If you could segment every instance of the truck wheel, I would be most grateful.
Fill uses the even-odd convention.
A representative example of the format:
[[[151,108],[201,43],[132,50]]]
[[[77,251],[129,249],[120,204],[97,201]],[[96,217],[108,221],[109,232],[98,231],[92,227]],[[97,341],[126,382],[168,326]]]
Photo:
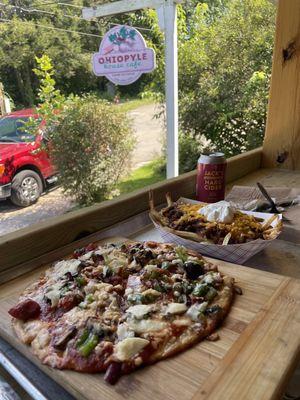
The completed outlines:
[[[43,186],[42,181],[39,175],[35,172],[31,170],[23,170],[15,175],[12,181],[11,201],[14,204],[21,207],[26,207],[36,202],[40,196],[43,190]]]

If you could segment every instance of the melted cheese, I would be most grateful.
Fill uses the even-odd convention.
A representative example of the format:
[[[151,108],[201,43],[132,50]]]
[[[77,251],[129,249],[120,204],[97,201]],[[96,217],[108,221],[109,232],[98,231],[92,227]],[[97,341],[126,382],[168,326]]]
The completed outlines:
[[[22,331],[21,338],[24,343],[30,343],[36,336],[41,330],[43,328],[44,324],[42,321],[38,320],[30,320],[26,322],[24,322],[20,320],[15,320],[15,324],[20,327],[20,331],[21,333]]]
[[[111,253],[114,249],[114,247],[112,246],[109,246],[105,247],[100,247],[95,251],[93,252],[96,254],[101,255]]]
[[[212,275],[211,274],[207,274],[203,279],[203,282],[208,284],[212,284],[214,281],[214,279]]]
[[[177,274],[172,274],[171,276],[171,280],[175,282],[178,280],[181,281],[183,277],[181,276],[183,275]]]
[[[200,304],[195,304],[191,306],[188,310],[186,314],[187,315],[194,321],[198,321],[199,313],[204,312],[206,309],[208,305],[208,302],[204,302]]]
[[[127,258],[126,254],[122,253],[118,250],[113,247],[111,247],[108,252],[102,252],[102,255],[104,255],[105,264],[111,269],[115,272],[118,273],[122,268],[126,266],[127,268]],[[94,253],[99,254],[98,250]]]
[[[45,348],[49,343],[51,339],[51,337],[48,331],[49,330],[45,328],[41,330],[40,330],[37,336],[36,335],[36,340],[38,343],[39,348]]]
[[[135,305],[128,308],[126,312],[131,314],[134,318],[138,319],[142,319],[145,315],[149,314],[153,309],[153,305],[146,305],[140,304],[142,305]]]
[[[146,296],[149,295],[153,297],[157,297],[161,296],[161,293],[159,291],[152,289],[148,289],[144,291],[143,290],[142,295]]]
[[[41,305],[43,303],[44,297],[44,292],[40,291],[39,292],[32,294],[31,297],[32,299]]]
[[[214,272],[210,273],[204,276],[202,283],[203,282],[204,282],[208,284],[212,284],[216,279],[220,279],[221,277],[220,273],[219,273]]]
[[[125,290],[125,295],[128,295],[133,293],[133,289],[132,288],[128,288],[126,289]]]
[[[139,334],[154,331],[158,331],[163,329],[167,327],[167,323],[161,321],[148,319],[144,320],[132,320],[128,321],[128,325],[130,329]]]
[[[105,292],[109,292],[113,286],[113,285],[106,283],[100,283],[96,281],[92,281],[92,279],[84,288],[85,293],[88,294],[98,292],[104,291]]]
[[[91,309],[82,309],[78,307],[74,307],[74,308],[67,312],[64,316],[64,321],[65,321],[67,325],[80,325],[85,323],[89,317],[94,317],[95,315],[95,311]]]
[[[176,319],[171,323],[174,325],[179,326],[177,327],[187,326],[191,325],[191,320],[187,318],[179,318],[181,319]]]
[[[81,261],[77,259],[73,259],[69,260],[63,260],[58,262],[54,265],[54,269],[53,271],[54,275],[58,278],[62,277],[68,272],[70,272],[72,274],[74,274],[78,272],[78,267],[81,263]]]
[[[121,361],[125,361],[128,360],[137,354],[145,347],[149,344],[149,341],[145,339],[141,338],[127,338],[116,344],[115,349],[115,354],[117,358]]]
[[[46,297],[51,301],[51,305],[52,307],[56,307],[58,304],[60,297],[60,291],[63,285],[63,282],[58,282],[53,285],[49,287],[45,294],[45,298]]]
[[[121,341],[129,337],[134,337],[134,335],[135,335],[133,331],[129,329],[129,327],[127,323],[123,323],[118,325],[117,332],[118,340]]]
[[[187,309],[187,306],[185,304],[181,303],[169,303],[166,309],[166,313],[169,314],[180,314],[184,313]]]
[[[79,257],[79,260],[84,261],[88,260],[92,255],[92,254],[95,252],[91,251],[87,253],[82,255],[82,256]]]

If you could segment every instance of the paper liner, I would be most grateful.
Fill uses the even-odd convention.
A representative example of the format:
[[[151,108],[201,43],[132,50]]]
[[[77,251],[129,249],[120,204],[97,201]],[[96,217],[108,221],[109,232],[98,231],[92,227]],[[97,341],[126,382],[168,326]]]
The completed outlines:
[[[253,256],[264,249],[272,243],[272,241],[277,239],[280,234],[280,231],[276,238],[268,240],[258,239],[242,244],[237,244],[219,245],[207,243],[199,243],[192,240],[182,238],[166,230],[169,228],[165,228],[157,223],[150,215],[150,217],[155,227],[160,234],[164,242],[173,243],[184,246],[207,256],[239,264],[243,264],[244,263]],[[255,212],[245,211],[241,210],[241,212],[249,215],[253,215],[264,220],[268,219],[274,214]],[[189,203],[200,203],[195,201],[181,198],[179,201]],[[282,219],[282,215],[278,214],[279,219]],[[275,222],[271,225],[275,226]]]

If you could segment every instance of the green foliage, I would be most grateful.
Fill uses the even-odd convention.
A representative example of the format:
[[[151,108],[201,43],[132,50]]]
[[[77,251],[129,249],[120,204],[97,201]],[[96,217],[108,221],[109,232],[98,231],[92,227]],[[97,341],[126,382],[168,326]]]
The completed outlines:
[[[54,72],[51,60],[46,54],[39,58],[35,58],[38,65],[34,72],[41,82],[38,91],[40,103],[35,110],[37,115],[46,122],[46,137],[52,143],[49,147],[50,155],[59,172],[60,182],[65,192],[74,197],[79,204],[88,204],[104,200],[110,193],[126,171],[134,145],[134,140],[130,122],[125,113],[105,101],[92,96],[79,97],[75,96],[64,97],[55,87]],[[25,124],[25,129],[36,133],[40,123],[40,119],[32,118]]]
[[[49,122],[50,121],[52,122],[59,117],[59,113],[63,110],[64,103],[66,100],[59,90],[55,88],[55,81],[53,77],[54,73],[52,62],[50,57],[43,54],[41,58],[35,57],[36,61],[38,65],[38,68],[34,68],[33,71],[40,80],[40,86],[37,92],[40,103],[38,107],[38,114],[44,119]]]
[[[190,133],[185,134],[181,132],[179,134],[179,170],[180,174],[193,170],[197,167],[197,162],[199,158],[200,154],[205,154],[213,151],[214,147],[210,141],[206,139],[203,135],[193,135]]]
[[[91,54],[98,50],[101,38],[107,30],[117,23],[144,27],[150,29],[143,32],[149,46],[154,47],[158,53],[158,60],[163,54],[162,35],[155,24],[156,18],[155,11],[149,10],[98,19],[94,21],[85,21],[79,18],[81,14],[80,6],[94,6],[94,0],[72,0],[71,4],[80,8],[60,6],[59,2],[42,2],[38,0],[20,0],[16,1],[2,0],[0,7],[0,17],[11,21],[9,22],[0,22],[0,75],[6,91],[10,93],[17,107],[21,108],[34,105],[38,98],[37,90],[39,83],[33,71],[35,56],[40,57],[45,54],[55,61],[56,69],[56,85],[63,95],[90,93],[102,93],[106,91],[107,79],[103,77],[97,77],[92,73],[91,62]],[[120,93],[136,95],[142,92],[145,85],[151,81],[151,74],[146,74],[130,87],[120,87]],[[97,4],[108,2],[106,0],[98,0]],[[95,36],[87,36],[76,32],[86,33]],[[127,33],[132,35],[133,31]],[[57,28],[62,30],[50,29]]]
[[[218,150],[223,150],[227,156],[239,153],[257,146],[261,144],[265,128],[266,110],[269,89],[275,20],[275,6],[268,0],[186,0],[178,9],[179,87],[179,105],[181,136],[180,140],[181,146],[181,171],[191,168],[195,164],[196,154],[202,146],[201,137],[211,140]],[[41,57],[45,53],[56,62],[56,86],[60,91],[60,95],[78,94],[96,92],[102,96],[106,89],[107,78],[95,77],[91,72],[90,55],[98,49],[100,41],[98,37],[45,29],[35,24],[40,24],[99,35],[103,35],[113,23],[144,27],[149,30],[142,31],[148,45],[156,50],[158,67],[153,73],[145,75],[132,85],[118,88],[118,92],[121,96],[128,95],[133,96],[139,93],[153,93],[163,104],[165,89],[164,56],[164,46],[163,35],[159,29],[155,10],[144,10],[129,14],[124,14],[91,22],[76,19],[74,9],[60,6],[54,2],[42,8],[40,0],[18,0],[17,5],[26,8],[45,9],[55,15],[25,12],[9,7],[11,0],[2,0],[7,6],[0,7],[2,17],[12,19],[11,23],[0,24],[0,74],[5,88],[13,98],[17,106],[33,105],[38,98],[38,79],[33,72],[35,56]],[[94,2],[90,0],[73,0],[72,3],[79,6],[91,6]],[[191,155],[190,165],[186,164],[187,154]],[[131,33],[125,30],[122,34],[127,35]]]
[[[134,143],[130,122],[125,114],[117,110],[104,101],[98,100],[94,97],[90,96],[81,99],[77,98],[65,107],[56,125],[51,134],[52,150],[51,154],[60,174],[60,180],[66,193],[73,195],[80,204],[91,204],[105,199],[113,189],[121,177],[126,171]]]
[[[218,150],[223,150],[227,156],[234,155],[261,145],[265,128],[266,112],[269,88],[275,27],[275,7],[269,0],[209,0],[201,2],[190,0],[179,11],[179,109],[180,127],[186,137],[181,143],[184,149],[186,145],[195,158],[199,144],[199,138],[202,134],[213,143]],[[162,103],[164,100],[164,79],[162,70],[158,70],[151,87],[160,93]],[[189,165],[184,165],[185,155],[181,160],[181,170],[192,168],[194,161]],[[181,154],[190,154],[181,149]]]
[[[214,151],[215,147],[211,141],[206,139],[203,135],[193,135],[189,132],[187,133],[179,132],[179,172],[180,174],[191,171],[197,167],[197,162],[199,158],[200,154],[208,154]],[[155,169],[158,174],[165,176],[166,174],[166,160],[164,156],[163,156],[156,160]]]
[[[135,170],[127,177],[121,181],[117,188],[117,194],[121,194],[128,193],[152,184],[156,183],[165,179],[165,172],[161,168],[161,160],[157,159],[145,165],[140,167]]]
[[[181,103],[181,122],[184,130],[193,134],[200,133],[211,139],[218,149],[222,150],[228,155],[233,155],[260,145],[264,134],[267,101],[269,88],[269,80],[271,69],[274,27],[275,7],[267,0],[232,0],[228,2],[227,11],[214,20],[206,19],[206,11],[204,5],[198,5],[192,18],[192,27],[202,25],[202,29],[194,29],[192,39],[193,51],[199,50],[196,58],[193,54],[193,68],[188,72],[189,80],[185,76],[181,77],[184,83],[180,85]],[[188,42],[182,44],[183,50],[180,57],[180,63],[187,63],[188,58],[191,53]]]
[[[126,113],[134,110],[139,107],[146,105],[153,104],[153,99],[154,98],[145,96],[146,97],[140,98],[142,99],[137,98],[131,99],[125,99],[125,101],[121,102],[117,105],[114,105],[123,112],[127,112]]]
[[[0,75],[6,89],[19,107],[30,106],[34,104],[37,98],[38,81],[32,71],[34,64],[35,56],[41,57],[42,54],[47,54],[56,62],[56,79],[58,87],[64,94],[88,92],[97,89],[105,84],[104,78],[98,78],[91,73],[90,58],[91,53],[96,50],[99,45],[100,37],[92,36],[84,36],[77,33],[67,32],[63,30],[79,31],[101,36],[105,31],[107,24],[99,21],[91,23],[77,18],[73,8],[62,7],[54,2],[44,5],[38,0],[29,1],[21,0],[14,2],[7,0],[2,0],[0,8],[0,16],[11,21],[0,23]],[[83,5],[83,1],[75,0],[71,3],[79,6]],[[45,12],[31,12],[23,10],[41,10]],[[85,2],[86,6],[92,2]],[[57,28],[62,30],[55,30],[50,28]]]
[[[24,123],[24,129],[32,131],[35,135],[40,125],[40,119],[46,121],[47,125],[47,130],[51,132],[53,128],[57,123],[65,106],[72,100],[72,97],[66,99],[55,86],[55,81],[53,77],[54,73],[52,62],[50,57],[43,54],[41,58],[35,57],[37,68],[34,68],[33,71],[40,81],[40,86],[37,91],[39,100],[39,103],[35,110],[39,118],[30,117],[28,122]]]

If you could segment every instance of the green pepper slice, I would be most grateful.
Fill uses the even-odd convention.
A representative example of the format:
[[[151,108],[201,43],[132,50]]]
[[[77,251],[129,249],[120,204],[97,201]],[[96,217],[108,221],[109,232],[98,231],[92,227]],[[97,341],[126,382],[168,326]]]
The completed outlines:
[[[195,296],[200,297],[204,296],[208,293],[209,289],[208,285],[206,284],[197,284],[194,289],[192,293]]]
[[[86,301],[89,303],[93,303],[91,302],[95,301],[95,298],[92,294],[88,294],[86,297]]]
[[[77,341],[76,346],[77,348],[83,344],[87,339],[89,335],[89,333],[88,329],[84,329],[83,333],[82,334]]]
[[[82,287],[82,286],[86,285],[87,282],[86,281],[84,277],[80,276],[79,276],[75,278],[76,284],[77,282],[78,287]]]
[[[186,249],[182,246],[178,246],[175,250],[176,253],[178,258],[183,262],[183,263],[187,261],[188,258],[188,254]]]
[[[87,338],[78,348],[79,353],[83,356],[87,358],[97,345],[99,341],[99,336],[92,332],[91,331]]]

